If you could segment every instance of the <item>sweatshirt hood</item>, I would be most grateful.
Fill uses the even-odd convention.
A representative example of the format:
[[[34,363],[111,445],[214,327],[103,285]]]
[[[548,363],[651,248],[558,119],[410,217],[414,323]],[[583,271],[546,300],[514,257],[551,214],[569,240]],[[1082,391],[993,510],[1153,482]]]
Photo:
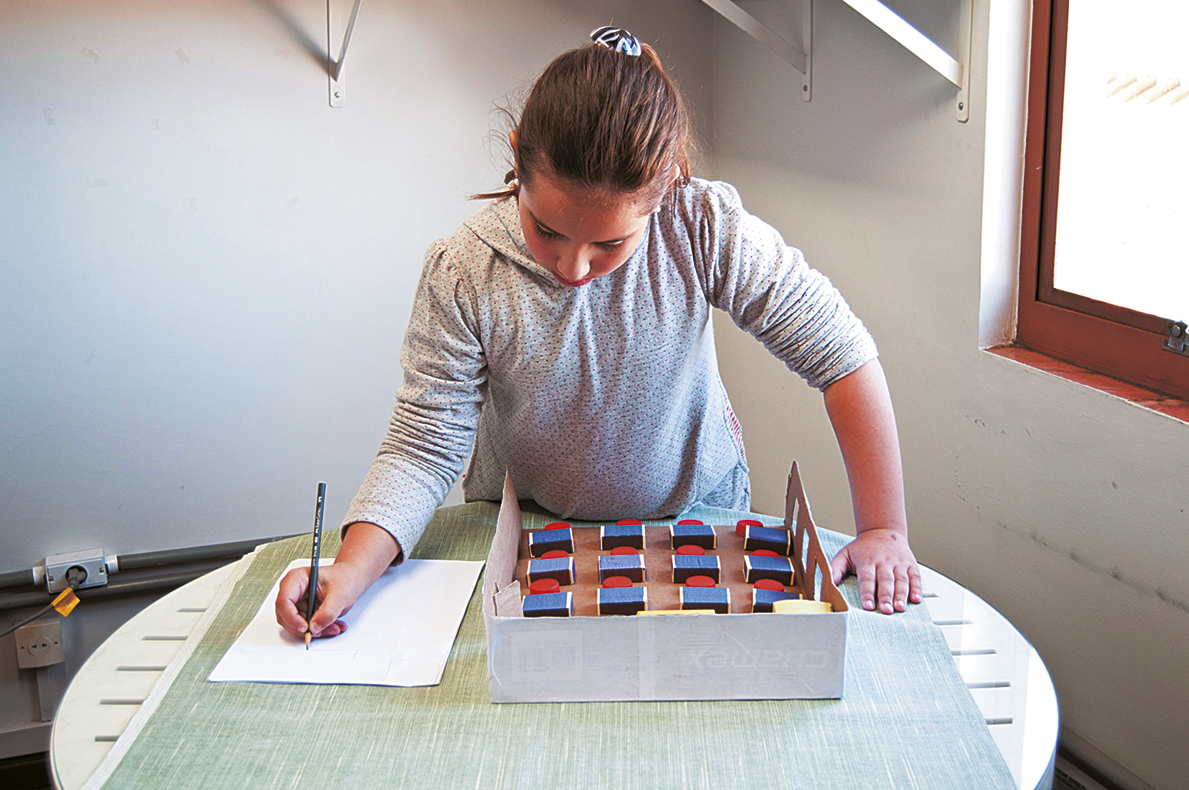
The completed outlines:
[[[552,275],[534,260],[526,244],[521,225],[517,199],[513,196],[492,201],[465,221],[464,225],[496,252],[508,260],[527,269],[551,282],[557,283]]]

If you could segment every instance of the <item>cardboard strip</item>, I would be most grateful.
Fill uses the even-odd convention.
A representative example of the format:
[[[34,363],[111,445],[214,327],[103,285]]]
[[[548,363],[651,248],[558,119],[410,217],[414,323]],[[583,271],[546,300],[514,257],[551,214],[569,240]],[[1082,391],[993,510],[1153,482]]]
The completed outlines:
[[[521,616],[519,587],[515,575],[519,547],[522,518],[509,470],[505,477],[501,507],[498,514],[496,530],[485,571],[482,590],[484,615],[488,617],[501,616]],[[496,602],[496,592],[502,593],[501,582],[505,585],[516,584],[515,606],[507,611],[501,611]],[[511,598],[510,594],[500,594],[499,601],[507,603]]]

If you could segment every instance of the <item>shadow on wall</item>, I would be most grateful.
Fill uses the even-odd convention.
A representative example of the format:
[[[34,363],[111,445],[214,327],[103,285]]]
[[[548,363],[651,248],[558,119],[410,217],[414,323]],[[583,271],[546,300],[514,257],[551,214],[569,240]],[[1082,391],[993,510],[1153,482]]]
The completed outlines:
[[[296,46],[325,71],[329,74],[329,59],[320,36],[316,37],[306,30],[298,19],[292,14],[290,10],[284,7],[276,0],[251,0],[255,5],[274,19],[289,35]]]

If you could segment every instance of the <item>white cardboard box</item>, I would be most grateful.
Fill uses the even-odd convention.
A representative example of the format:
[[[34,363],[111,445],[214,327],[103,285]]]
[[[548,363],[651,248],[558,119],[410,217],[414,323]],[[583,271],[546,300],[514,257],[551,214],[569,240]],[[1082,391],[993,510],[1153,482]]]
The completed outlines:
[[[784,527],[794,531],[794,585],[805,597],[829,602],[835,611],[825,614],[699,614],[674,617],[634,616],[524,618],[521,611],[521,588],[515,577],[522,527],[520,508],[509,475],[506,479],[496,532],[486,565],[482,591],[488,654],[489,686],[492,703],[529,702],[840,698],[843,694],[847,625],[847,603],[832,582],[828,561],[819,543],[795,461],[790,472]]]

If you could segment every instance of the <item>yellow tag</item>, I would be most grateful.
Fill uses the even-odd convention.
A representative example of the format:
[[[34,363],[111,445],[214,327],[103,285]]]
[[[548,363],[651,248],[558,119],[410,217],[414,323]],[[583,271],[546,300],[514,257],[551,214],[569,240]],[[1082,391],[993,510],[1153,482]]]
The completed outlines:
[[[812,613],[828,613],[833,612],[832,605],[827,602],[808,600],[802,600],[793,599],[789,600],[782,600],[776,601],[773,605],[773,611],[777,613],[805,614]]]
[[[649,616],[656,615],[682,615],[705,614],[714,614],[716,610],[710,609],[689,609],[685,610],[642,610],[635,613],[638,615],[645,615]]]
[[[57,611],[64,617],[68,616],[77,605],[79,601],[73,589],[67,587],[52,603],[53,608]]]

